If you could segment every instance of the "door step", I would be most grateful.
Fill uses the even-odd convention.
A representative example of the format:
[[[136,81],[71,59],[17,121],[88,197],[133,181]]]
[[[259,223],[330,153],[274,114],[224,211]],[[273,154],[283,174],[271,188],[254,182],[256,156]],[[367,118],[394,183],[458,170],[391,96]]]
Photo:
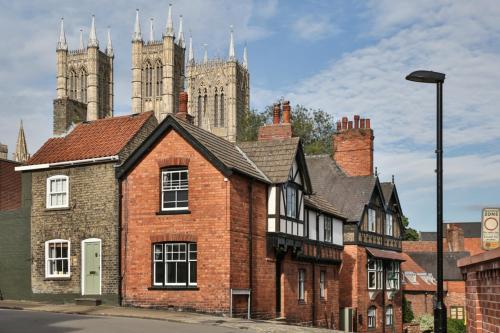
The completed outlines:
[[[102,302],[100,299],[92,298],[79,298],[75,299],[75,304],[77,305],[96,306],[97,306],[103,303]]]

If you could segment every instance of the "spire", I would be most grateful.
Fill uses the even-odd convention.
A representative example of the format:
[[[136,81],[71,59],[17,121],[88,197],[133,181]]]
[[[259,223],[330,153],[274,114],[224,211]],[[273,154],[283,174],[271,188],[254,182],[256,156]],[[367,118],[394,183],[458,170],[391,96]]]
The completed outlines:
[[[114,54],[111,37],[111,29],[108,25],[107,35],[107,39],[106,54],[111,57],[115,56],[114,55]]]
[[[166,28],[166,32],[165,35],[168,36],[173,37],[174,35],[174,31],[172,17],[172,4],[169,4],[167,20]]]
[[[192,42],[192,36],[190,31],[189,42],[188,61],[190,64],[194,63],[194,56]]]
[[[60,32],[59,39],[57,45],[57,50],[66,50],[68,49],[68,45],[67,45],[65,33],[64,28],[64,18],[61,18],[60,28]]]
[[[139,14],[139,9],[136,9],[136,17],[135,21],[133,37],[132,36],[132,41],[142,41],[142,37],[140,25]]]
[[[83,29],[80,29],[79,47],[80,50],[83,50],[84,49],[83,34]]]
[[[152,18],[150,18],[150,35],[149,40],[150,42],[154,42],[154,19]]]
[[[243,67],[247,69],[248,69],[248,61],[247,50],[247,46],[245,42],[245,44],[243,54]]]
[[[95,15],[92,15],[91,29],[90,30],[88,43],[88,47],[97,47],[99,46],[98,43],[95,25]]]
[[[16,145],[16,150],[14,154],[14,160],[20,162],[25,163],[30,157],[29,153],[28,155],[26,140],[22,121],[21,119],[18,137]]]
[[[180,15],[179,20],[179,26],[178,41],[178,45],[182,47],[183,48],[185,48],[185,43],[183,31],[183,17],[184,16]]]
[[[233,31],[233,27],[231,24],[230,29],[231,27],[230,33],[230,37],[229,54],[229,60],[235,60],[235,56],[234,41]]]
[[[208,61],[208,53],[207,48],[208,44],[205,43],[204,46],[204,54],[203,63],[207,63]]]

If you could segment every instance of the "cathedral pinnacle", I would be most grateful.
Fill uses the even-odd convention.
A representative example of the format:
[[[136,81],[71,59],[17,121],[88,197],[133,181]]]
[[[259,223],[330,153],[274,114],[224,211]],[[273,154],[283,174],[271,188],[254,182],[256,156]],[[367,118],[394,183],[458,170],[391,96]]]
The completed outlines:
[[[109,57],[113,57],[114,55],[114,54],[111,37],[111,29],[108,25],[107,36],[107,42],[106,53]]]
[[[30,157],[29,153],[28,155],[26,140],[22,121],[21,119],[18,137],[16,145],[16,150],[14,154],[14,159],[15,161],[23,163],[27,161]]]
[[[57,45],[57,50],[66,50],[68,49],[68,45],[67,45],[65,33],[64,28],[64,18],[61,18],[60,28],[60,32],[59,39]]]
[[[208,53],[207,48],[208,44],[205,43],[204,46],[204,54],[203,63],[207,63],[208,61]]]
[[[95,25],[95,15],[92,15],[91,27],[89,35],[88,46],[89,47],[97,47],[99,46],[97,38],[96,30]]]
[[[243,54],[243,67],[247,69],[248,69],[248,61],[247,50],[247,46],[245,42],[245,44]]]
[[[154,19],[152,18],[150,18],[150,35],[149,40],[150,42],[154,42]]]
[[[83,34],[83,29],[80,29],[79,47],[80,50],[83,50],[84,49]]]
[[[185,48],[185,43],[183,31],[183,17],[184,16],[180,15],[179,20],[179,26],[178,41],[178,45],[182,47],[183,48]]]
[[[142,41],[142,37],[140,25],[139,14],[139,9],[136,9],[136,16],[135,20],[134,31],[132,41]]]
[[[231,27],[230,33],[230,37],[229,54],[229,60],[231,61],[235,60],[235,55],[234,40],[233,31],[233,27],[231,24],[230,29]]]
[[[172,16],[172,4],[169,4],[167,20],[166,28],[166,32],[165,35],[170,37],[174,37],[174,32]]]
[[[193,64],[194,62],[194,56],[192,42],[192,36],[190,31],[189,42],[188,60],[189,64]]]

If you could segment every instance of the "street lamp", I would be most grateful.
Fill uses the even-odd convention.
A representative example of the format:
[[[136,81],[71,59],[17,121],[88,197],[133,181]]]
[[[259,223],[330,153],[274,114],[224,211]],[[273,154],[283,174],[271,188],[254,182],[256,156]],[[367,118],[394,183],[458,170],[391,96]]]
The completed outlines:
[[[437,146],[436,150],[437,160],[437,166],[436,170],[437,176],[437,299],[434,305],[434,331],[440,333],[447,333],[447,313],[443,298],[443,145],[442,126],[443,128],[442,111],[443,100],[442,97],[443,91],[442,87],[445,79],[445,74],[436,72],[420,70],[412,73],[406,76],[406,80],[424,83],[432,83],[436,84],[437,90]]]

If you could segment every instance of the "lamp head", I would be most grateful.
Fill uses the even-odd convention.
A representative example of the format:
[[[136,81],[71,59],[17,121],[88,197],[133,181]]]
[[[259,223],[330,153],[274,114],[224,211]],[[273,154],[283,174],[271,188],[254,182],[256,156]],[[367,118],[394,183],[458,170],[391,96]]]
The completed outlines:
[[[406,76],[406,80],[417,82],[428,83],[443,83],[445,79],[445,74],[437,72],[421,70],[417,70],[419,71],[415,71],[410,74]]]

